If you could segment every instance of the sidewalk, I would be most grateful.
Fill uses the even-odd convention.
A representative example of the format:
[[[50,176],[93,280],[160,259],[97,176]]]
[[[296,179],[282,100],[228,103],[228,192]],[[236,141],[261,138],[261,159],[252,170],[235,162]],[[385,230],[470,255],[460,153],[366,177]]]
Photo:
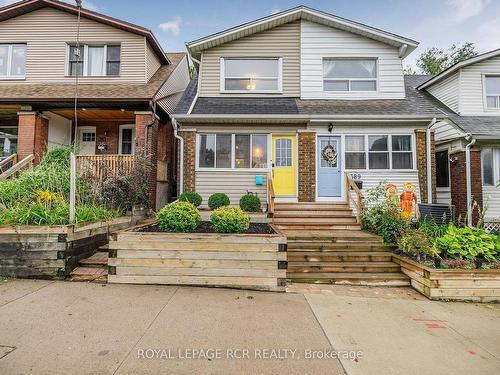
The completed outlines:
[[[366,288],[338,286],[290,288],[296,293],[273,293],[204,288],[116,285],[25,280],[10,280],[0,283],[0,374],[160,374],[236,373],[241,374],[345,374],[370,374],[500,374],[500,305],[430,302],[408,288]],[[359,351],[363,354],[357,361],[331,358],[306,359],[306,353],[327,353],[333,349]]]

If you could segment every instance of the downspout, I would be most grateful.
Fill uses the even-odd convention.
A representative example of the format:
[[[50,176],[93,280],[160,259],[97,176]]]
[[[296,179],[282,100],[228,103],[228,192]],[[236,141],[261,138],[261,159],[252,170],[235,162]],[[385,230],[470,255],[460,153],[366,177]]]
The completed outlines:
[[[465,140],[470,141],[465,147],[465,152],[466,162],[465,160],[466,168],[466,183],[467,205],[467,225],[472,228],[472,184],[471,177],[470,162],[471,156],[470,152],[471,148],[475,143],[476,139],[472,138],[472,134],[468,132],[465,136]]]
[[[171,122],[173,129],[174,133],[174,137],[179,140],[179,145],[180,149],[179,151],[180,155],[179,166],[179,185],[178,198],[183,192],[183,170],[184,148],[184,139],[179,135],[178,134],[178,128],[176,119],[173,117],[171,118]]]
[[[426,130],[426,150],[427,158],[426,156],[427,184],[427,203],[432,204],[433,202],[432,179],[432,157],[431,153],[432,149],[431,144],[431,130],[432,126],[436,123],[436,118],[433,118]]]

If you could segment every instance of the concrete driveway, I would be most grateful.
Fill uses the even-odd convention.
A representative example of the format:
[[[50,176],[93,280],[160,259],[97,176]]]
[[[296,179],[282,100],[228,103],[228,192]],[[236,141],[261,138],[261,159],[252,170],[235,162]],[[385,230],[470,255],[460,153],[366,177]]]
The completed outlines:
[[[500,305],[429,302],[408,288],[303,287],[286,294],[203,288],[119,285],[21,280],[0,281],[0,374],[224,374],[403,374],[500,374]],[[334,347],[341,357],[359,353],[355,358],[331,359]]]

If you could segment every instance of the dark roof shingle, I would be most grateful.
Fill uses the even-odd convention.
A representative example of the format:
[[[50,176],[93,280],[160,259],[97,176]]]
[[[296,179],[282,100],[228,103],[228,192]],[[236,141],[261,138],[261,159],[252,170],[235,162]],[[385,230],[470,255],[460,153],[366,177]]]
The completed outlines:
[[[465,116],[454,115],[450,119],[457,125],[466,133],[470,133],[475,136],[500,137],[500,116]]]

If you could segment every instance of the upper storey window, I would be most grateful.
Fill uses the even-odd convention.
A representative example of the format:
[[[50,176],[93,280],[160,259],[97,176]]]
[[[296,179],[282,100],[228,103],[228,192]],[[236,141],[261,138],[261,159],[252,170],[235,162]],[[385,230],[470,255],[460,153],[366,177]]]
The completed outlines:
[[[68,75],[72,76],[76,75],[91,76],[119,76],[120,72],[120,45],[80,45],[80,47],[73,46],[69,46],[68,59]]]
[[[323,61],[323,87],[324,91],[346,92],[353,91],[377,91],[377,63],[376,59],[340,58],[325,58]]]
[[[487,108],[491,108],[496,109],[500,108],[500,76],[485,76],[486,98]]]
[[[26,54],[26,44],[0,44],[0,79],[23,79],[25,76]]]
[[[221,61],[221,92],[253,93],[264,92],[281,92],[281,81],[282,71],[280,58],[266,58],[258,59],[236,58],[223,58]]]

